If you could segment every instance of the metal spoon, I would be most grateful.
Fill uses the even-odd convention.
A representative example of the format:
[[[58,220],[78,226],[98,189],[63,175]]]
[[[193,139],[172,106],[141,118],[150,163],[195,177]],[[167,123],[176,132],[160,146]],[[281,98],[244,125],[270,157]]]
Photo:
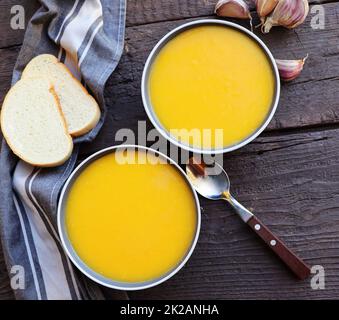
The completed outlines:
[[[189,179],[198,193],[206,198],[213,200],[225,200],[232,206],[243,221],[251,227],[254,231],[280,258],[294,273],[298,278],[303,279],[307,278],[310,274],[310,268],[298,257],[277,237],[252,213],[238,202],[230,193],[230,181],[228,176],[224,169],[217,163],[209,165],[205,163],[200,159],[198,160],[193,157],[189,159],[189,160],[186,166],[186,172]]]

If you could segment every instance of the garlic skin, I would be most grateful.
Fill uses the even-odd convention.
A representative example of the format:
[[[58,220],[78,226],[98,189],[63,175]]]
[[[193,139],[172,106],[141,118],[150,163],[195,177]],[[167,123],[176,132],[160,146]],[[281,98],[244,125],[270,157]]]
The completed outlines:
[[[281,80],[287,82],[291,81],[297,78],[300,74],[303,69],[304,64],[307,58],[308,58],[308,54],[305,58],[297,60],[287,60],[275,59],[279,72]]]
[[[265,17],[272,12],[277,5],[279,1],[280,0],[255,0],[256,8],[256,10],[261,19]]]
[[[309,11],[309,7],[308,0],[279,0],[274,10],[271,15],[267,17],[262,27],[262,31],[267,34],[273,26],[282,26],[290,29],[294,28],[303,23],[307,16]]]
[[[215,8],[215,13],[219,16],[223,17],[227,17],[243,19],[251,19],[249,8],[246,2],[242,0],[219,0],[216,5]]]

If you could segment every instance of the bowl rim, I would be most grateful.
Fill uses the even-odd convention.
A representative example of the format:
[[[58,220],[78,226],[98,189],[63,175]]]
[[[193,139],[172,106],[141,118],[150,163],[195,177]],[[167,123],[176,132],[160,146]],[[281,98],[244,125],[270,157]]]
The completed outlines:
[[[203,154],[221,154],[233,151],[244,146],[252,141],[263,132],[272,119],[276,111],[280,98],[280,78],[278,68],[274,58],[271,52],[262,40],[252,32],[245,28],[235,23],[227,21],[215,19],[198,19],[180,25],[164,35],[153,48],[148,57],[144,66],[141,82],[141,94],[144,108],[147,115],[152,124],[160,133],[163,137],[175,145],[188,151]],[[268,113],[265,121],[249,136],[243,140],[230,146],[218,149],[210,149],[196,148],[182,143],[169,134],[167,131],[158,120],[151,104],[148,93],[148,78],[153,61],[156,57],[164,45],[166,45],[172,38],[188,29],[209,24],[219,25],[236,29],[253,39],[264,51],[269,60],[274,76],[275,86],[275,90],[270,112]]]
[[[154,149],[139,145],[125,144],[112,146],[100,150],[94,153],[82,161],[73,171],[66,181],[61,191],[58,203],[57,214],[57,223],[58,231],[62,245],[67,255],[76,267],[84,274],[93,281],[109,288],[127,291],[132,291],[141,290],[153,287],[160,284],[169,279],[182,269],[191,256],[196,246],[200,234],[201,224],[201,212],[199,198],[194,188],[181,167],[176,162],[166,155]],[[196,224],[195,233],[189,248],[180,262],[172,269],[163,275],[153,280],[141,282],[127,282],[115,281],[103,276],[96,272],[84,263],[82,259],[78,256],[69,239],[68,238],[65,225],[65,212],[64,208],[67,201],[67,197],[72,186],[81,172],[91,163],[98,159],[119,149],[125,149],[127,148],[133,148],[147,151],[157,155],[168,161],[168,163],[174,166],[178,172],[182,175],[190,189],[195,202],[196,210]]]

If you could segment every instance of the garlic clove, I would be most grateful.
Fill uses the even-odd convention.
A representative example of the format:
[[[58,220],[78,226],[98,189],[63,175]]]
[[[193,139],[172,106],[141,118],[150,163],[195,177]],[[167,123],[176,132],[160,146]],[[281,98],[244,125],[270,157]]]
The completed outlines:
[[[279,72],[281,80],[287,82],[291,81],[298,77],[303,69],[304,64],[307,58],[308,58],[308,54],[305,58],[297,60],[287,60],[275,59]]]
[[[291,22],[289,26],[287,27],[291,29],[296,27],[304,22],[309,12],[309,5],[308,0],[304,0],[300,1],[300,0],[296,3],[298,3],[299,7],[296,11],[291,20]]]
[[[273,11],[277,4],[278,4],[279,0],[255,0],[257,12],[260,17],[261,18],[265,17]]]
[[[309,11],[309,7],[308,0],[279,0],[274,10],[271,15],[267,17],[262,27],[262,31],[267,34],[273,26],[282,26],[290,29],[294,28],[303,23],[307,16]]]
[[[215,8],[215,12],[218,16],[235,18],[244,19],[251,19],[249,8],[246,2],[242,0],[219,0],[216,5]]]

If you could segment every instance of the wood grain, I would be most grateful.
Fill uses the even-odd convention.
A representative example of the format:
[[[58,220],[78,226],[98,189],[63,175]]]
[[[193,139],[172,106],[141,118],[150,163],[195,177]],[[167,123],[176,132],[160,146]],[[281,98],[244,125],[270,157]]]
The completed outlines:
[[[311,271],[310,267],[301,259],[293,252],[288,248],[284,242],[274,234],[271,231],[258,217],[254,215],[247,223],[251,228],[264,242],[270,249],[280,257],[281,261],[285,263],[285,265],[289,267],[290,271],[293,272],[298,279],[304,280],[310,277]]]
[[[225,156],[223,164],[230,175],[234,195],[245,205],[256,212],[260,219],[266,224],[300,256],[311,265],[320,264],[326,268],[326,290],[311,290],[309,281],[297,282],[279,261],[224,203],[201,200],[203,210],[201,236],[196,250],[185,268],[171,280],[156,288],[128,294],[133,299],[207,299],[211,298],[220,299],[334,299],[339,297],[339,247],[338,243],[339,227],[338,207],[339,199],[339,140],[339,129],[325,130],[338,124],[339,90],[339,50],[338,43],[339,3],[324,4],[326,11],[326,30],[312,30],[308,19],[304,25],[292,31],[276,28],[268,35],[261,36],[277,58],[299,58],[309,53],[310,57],[300,78],[282,88],[282,96],[279,109],[266,134],[242,149]],[[89,145],[83,147],[83,154],[91,153],[96,149],[113,144],[116,131],[123,126],[137,131],[137,121],[146,119],[140,96],[140,80],[144,63],[154,44],[169,30],[193,18],[212,15],[215,0],[128,0],[125,52],[118,68],[107,84],[106,97],[109,113],[103,131],[98,137],[95,149]],[[36,2],[27,0],[2,0],[0,4],[0,65],[0,104],[10,84],[11,73],[23,38],[23,31],[10,29],[8,11],[13,4],[23,4],[29,17]],[[2,257],[0,252],[0,299],[13,299]],[[309,130],[310,126],[320,130]]]
[[[338,213],[339,207],[339,130],[324,131],[262,137],[244,148],[224,157],[224,167],[230,176],[234,196],[241,202],[256,213],[258,217],[300,257],[304,259],[310,266],[319,264],[324,266],[326,275],[326,290],[312,290],[309,280],[297,281],[274,254],[262,242],[232,211],[224,202],[205,200],[201,198],[202,214],[202,229],[196,250],[187,265],[173,278],[160,286],[140,292],[132,292],[128,295],[133,299],[319,299],[336,299],[339,295],[339,217]]]
[[[339,3],[325,4],[326,14],[326,30],[312,30],[309,24],[309,20],[302,26],[292,31],[277,28],[267,35],[259,35],[267,44],[277,58],[297,58],[304,57],[308,52],[310,56],[306,63],[303,73],[297,80],[287,85],[283,85],[280,104],[276,115],[270,125],[269,130],[292,128],[303,126],[307,127],[316,125],[337,123],[339,119],[338,109],[339,105],[339,93],[337,89],[339,69],[338,49],[337,40],[339,36],[338,21],[339,13]],[[108,83],[106,92],[107,102],[111,109],[113,117],[120,117],[121,109],[126,110],[124,121],[116,121],[117,127],[128,127],[138,119],[145,119],[146,117],[140,97],[140,80],[145,60],[155,43],[168,31],[188,20],[179,20],[127,28],[125,52],[118,68]],[[0,53],[3,58],[0,62],[0,104],[10,85],[11,71],[15,61],[19,47],[2,49]]]
[[[280,58],[291,58],[304,57],[308,52],[310,56],[300,77],[296,81],[282,85],[281,100],[277,112],[267,130],[276,130],[315,126],[338,123],[339,117],[339,92],[337,88],[339,79],[339,51],[337,41],[339,37],[338,21],[339,13],[339,3],[325,4],[327,15],[326,30],[312,30],[308,23],[293,31],[278,28],[273,30],[271,34],[262,37],[276,56]],[[152,48],[160,38],[170,30],[184,22],[184,20],[156,23],[150,25],[127,28],[125,52],[117,69],[109,81],[106,88],[106,100],[110,113],[104,128],[98,139],[104,144],[114,141],[114,133],[121,128],[131,128],[136,131],[137,121],[147,119],[140,95],[140,85],[143,68],[148,55]]]
[[[209,16],[213,14],[215,5],[218,0],[170,0],[172,1],[164,0],[127,0],[127,25],[129,26],[145,24],[163,21],[176,20],[198,17]],[[316,4],[331,2],[327,0],[309,0],[309,3]],[[254,9],[254,5],[252,0],[245,0],[249,4],[251,9]]]
[[[216,0],[141,0],[127,0],[126,26],[133,26],[157,22],[207,16],[212,15],[213,13]],[[0,48],[16,45],[20,45],[22,42],[25,30],[20,29],[16,30],[12,29],[10,22],[14,15],[11,11],[12,7],[16,5],[22,6],[25,10],[25,22],[26,26],[33,13],[40,7],[38,0],[1,0],[0,5]],[[330,2],[329,0],[310,0],[309,3],[321,3]],[[252,7],[253,9],[253,3],[249,1]]]

